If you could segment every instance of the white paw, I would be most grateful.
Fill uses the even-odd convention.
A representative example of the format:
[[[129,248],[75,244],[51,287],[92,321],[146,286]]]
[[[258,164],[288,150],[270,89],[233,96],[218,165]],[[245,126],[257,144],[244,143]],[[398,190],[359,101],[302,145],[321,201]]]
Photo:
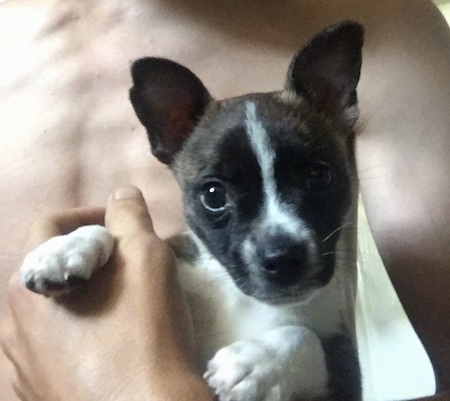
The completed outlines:
[[[276,362],[276,358],[272,351],[259,342],[240,341],[219,350],[214,357],[208,364],[207,371],[204,376],[207,381],[209,386],[214,390],[220,401],[278,401],[282,400],[280,381],[280,366]]]
[[[88,280],[94,271],[106,264],[114,248],[114,239],[104,227],[96,225],[82,227],[67,235],[54,237],[42,244],[26,256],[20,271],[22,283],[34,292],[46,295],[58,295],[69,291],[75,285],[82,281]]]

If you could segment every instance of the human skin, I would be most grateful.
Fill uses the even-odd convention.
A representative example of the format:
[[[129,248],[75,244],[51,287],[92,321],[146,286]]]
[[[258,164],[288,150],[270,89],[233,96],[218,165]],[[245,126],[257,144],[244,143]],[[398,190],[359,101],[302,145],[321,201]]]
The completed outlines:
[[[201,77],[212,94],[219,98],[255,91],[280,89],[289,60],[302,43],[325,26],[338,20],[352,18],[361,21],[367,27],[363,69],[359,90],[361,114],[356,150],[361,188],[373,232],[382,257],[403,304],[433,361],[441,390],[450,388],[450,317],[448,312],[450,272],[448,242],[450,235],[450,187],[447,183],[450,168],[449,91],[450,49],[448,27],[430,2],[420,0],[344,0],[331,4],[325,0],[263,1],[231,1],[133,0],[126,2],[91,0],[88,5],[74,0],[43,0],[39,2],[19,1],[0,3],[1,98],[2,156],[0,160],[0,213],[2,224],[0,228],[0,314],[5,314],[7,278],[20,263],[27,227],[36,217],[78,205],[103,204],[107,194],[120,184],[131,182],[143,189],[158,234],[165,237],[183,229],[179,192],[169,172],[150,156],[145,136],[132,111],[126,96],[130,83],[128,61],[147,55],[166,56],[187,65]],[[6,361],[0,357],[0,385],[6,400],[16,400],[10,389]]]
[[[4,327],[1,339],[2,349],[16,368],[12,378],[13,387],[22,401],[96,400],[144,400],[153,399],[198,401],[211,399],[209,389],[191,364],[193,348],[191,319],[177,282],[174,256],[170,247],[155,235],[142,193],[133,187],[119,188],[109,199],[106,209],[96,208],[73,209],[35,222],[30,230],[26,249],[33,249],[51,237],[68,233],[85,224],[104,224],[116,240],[115,252],[102,272],[72,294],[55,299],[42,297],[25,289],[15,274],[11,280],[9,291],[11,310],[9,324]]]

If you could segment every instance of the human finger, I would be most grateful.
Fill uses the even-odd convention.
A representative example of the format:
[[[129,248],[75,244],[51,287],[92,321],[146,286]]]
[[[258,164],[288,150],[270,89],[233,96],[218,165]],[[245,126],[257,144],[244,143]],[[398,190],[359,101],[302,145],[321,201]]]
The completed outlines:
[[[126,186],[116,190],[108,200],[105,219],[105,225],[113,236],[130,236],[137,232],[144,232],[150,235],[154,235],[153,225],[143,196],[140,190],[133,186]]]
[[[115,255],[113,255],[113,262],[115,257],[116,266],[132,266],[132,269],[125,269],[126,278],[123,283],[138,287],[147,286],[150,281],[159,283],[158,290],[170,285],[174,278],[174,259],[171,248],[155,234],[151,218],[142,194],[136,187],[129,186],[118,189],[108,200],[105,219],[105,225],[109,232],[115,237],[117,242]]]

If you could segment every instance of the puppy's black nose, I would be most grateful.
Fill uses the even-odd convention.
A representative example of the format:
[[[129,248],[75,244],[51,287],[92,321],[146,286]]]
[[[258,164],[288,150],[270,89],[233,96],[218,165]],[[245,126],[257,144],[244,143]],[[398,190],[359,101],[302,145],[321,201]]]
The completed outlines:
[[[284,239],[272,239],[270,243],[265,242],[265,245],[261,246],[258,253],[259,261],[263,274],[268,280],[283,284],[293,283],[298,280],[307,268],[307,263],[308,257],[306,244],[302,242],[296,242],[290,239],[282,238]]]

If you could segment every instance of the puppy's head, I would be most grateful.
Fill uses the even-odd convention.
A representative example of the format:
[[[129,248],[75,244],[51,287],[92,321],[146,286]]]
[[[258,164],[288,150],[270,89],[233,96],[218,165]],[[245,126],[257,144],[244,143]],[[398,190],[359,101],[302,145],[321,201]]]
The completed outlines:
[[[304,299],[315,289],[326,285],[333,275],[338,233],[351,202],[352,161],[350,141],[353,126],[358,116],[356,90],[360,74],[363,31],[358,23],[346,22],[327,29],[315,37],[293,58],[287,76],[285,90],[273,93],[257,93],[219,101],[213,100],[201,81],[187,68],[166,59],[148,58],[136,61],[132,66],[133,87],[130,91],[130,98],[138,117],[147,130],[153,153],[158,159],[171,167],[182,189],[187,221],[193,231],[205,244],[211,253],[228,271],[237,286],[246,294],[268,302],[288,302]]]

